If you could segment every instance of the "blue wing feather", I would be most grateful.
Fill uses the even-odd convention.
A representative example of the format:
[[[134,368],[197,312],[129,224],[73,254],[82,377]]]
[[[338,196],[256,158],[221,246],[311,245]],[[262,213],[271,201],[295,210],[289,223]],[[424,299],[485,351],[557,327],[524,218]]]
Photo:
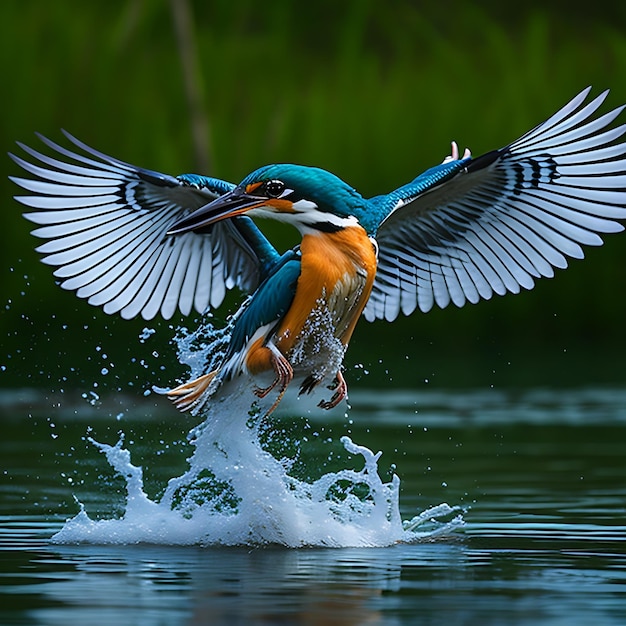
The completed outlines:
[[[280,256],[249,218],[243,217],[215,224],[207,233],[165,237],[171,226],[194,210],[234,188],[233,184],[219,179],[192,174],[175,177],[131,165],[95,150],[69,134],[64,133],[77,149],[71,150],[39,135],[42,142],[60,159],[19,144],[33,161],[11,155],[16,163],[35,178],[12,177],[12,181],[30,193],[15,198],[32,210],[24,216],[39,226],[32,233],[46,241],[38,248],[44,263],[54,266],[62,287],[71,290],[108,313],[118,313],[127,319],[139,315],[146,319],[161,315],[168,320],[177,310],[186,315],[194,309],[200,313],[220,305],[227,290],[236,286],[251,293],[265,277]]]
[[[282,257],[261,231],[249,217],[239,216],[229,220],[234,224],[241,235],[258,259],[261,283],[270,274]],[[218,197],[233,190],[237,185],[216,178],[195,174],[180,174],[177,179],[197,189],[208,189]]]
[[[289,251],[280,257],[272,271],[243,305],[236,315],[228,351],[225,357],[226,363],[234,355],[239,354],[245,347],[250,339],[259,328],[279,322],[292,304],[296,291],[297,281],[300,275],[301,265],[299,253],[295,249]]]
[[[592,117],[606,97],[607,91],[584,105],[590,89],[586,89],[550,118],[507,146],[476,158],[449,162],[431,169],[387,196],[373,198],[369,230],[376,235],[379,247],[379,266],[373,290],[364,312],[366,319],[395,319],[401,312],[408,315],[416,309],[427,311],[436,305],[442,308],[452,302],[458,306],[510,292],[533,288],[535,278],[553,276],[554,268],[567,267],[567,257],[583,258],[583,245],[601,245],[600,234],[620,231],[624,228],[617,220],[626,219],[626,143],[617,141],[626,131],[626,125],[610,127],[624,107],[619,107],[599,117]]]
[[[187,173],[176,176],[177,180],[181,181],[182,183],[200,190],[208,190],[214,197],[218,197],[233,190],[236,186],[235,184],[212,177],[191,173]]]
[[[396,209],[420,195],[442,184],[451,179],[464,169],[471,159],[460,159],[446,162],[433,167],[420,174],[412,181],[387,194],[373,197],[369,200],[372,208],[369,221],[366,219],[363,225],[370,235],[375,236],[382,222]]]

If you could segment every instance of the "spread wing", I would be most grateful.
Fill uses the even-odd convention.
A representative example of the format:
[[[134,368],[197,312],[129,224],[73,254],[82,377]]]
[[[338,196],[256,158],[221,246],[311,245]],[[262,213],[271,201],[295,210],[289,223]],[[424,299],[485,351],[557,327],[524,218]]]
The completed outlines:
[[[506,147],[478,157],[451,161],[427,171],[412,182],[388,195],[372,199],[373,213],[379,217],[369,230],[376,235],[379,247],[379,267],[372,295],[364,312],[366,319],[395,319],[401,311],[408,316],[418,307],[425,312],[434,306],[445,307],[451,302],[458,306],[503,294],[532,288],[536,278],[553,276],[555,268],[566,268],[567,257],[583,258],[583,245],[602,245],[600,234],[622,231],[624,227],[615,220],[626,219],[626,143],[616,141],[625,133],[626,125],[610,127],[624,106],[600,116],[593,115],[605,99],[608,91],[585,104],[589,87],[546,121]]]
[[[279,255],[248,217],[227,220],[214,225],[208,233],[165,236],[170,227],[189,213],[232,189],[234,185],[217,179],[192,175],[174,177],[136,167],[98,152],[66,133],[77,151],[71,151],[45,138],[39,137],[61,160],[19,144],[31,160],[11,155],[14,161],[36,179],[12,177],[12,181],[30,193],[15,198],[32,210],[24,216],[37,225],[33,235],[47,240],[36,249],[43,255],[42,262],[56,267],[54,273],[63,288],[70,290],[107,313],[120,313],[125,319],[140,316],[148,320],[160,314],[167,320],[178,310],[186,316],[194,309],[201,313],[222,303],[227,289],[236,287],[252,292],[263,278],[263,269]]]

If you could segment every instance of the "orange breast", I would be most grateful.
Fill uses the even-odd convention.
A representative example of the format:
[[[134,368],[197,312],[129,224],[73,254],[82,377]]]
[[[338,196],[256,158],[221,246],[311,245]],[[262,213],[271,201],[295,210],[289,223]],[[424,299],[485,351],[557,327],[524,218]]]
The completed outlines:
[[[348,344],[357,321],[370,295],[376,271],[377,262],[374,247],[363,228],[355,226],[333,233],[306,234],[301,242],[302,266],[293,303],[280,325],[276,334],[276,346],[286,355],[296,342],[312,311],[327,307],[333,322],[334,334],[344,345]]]

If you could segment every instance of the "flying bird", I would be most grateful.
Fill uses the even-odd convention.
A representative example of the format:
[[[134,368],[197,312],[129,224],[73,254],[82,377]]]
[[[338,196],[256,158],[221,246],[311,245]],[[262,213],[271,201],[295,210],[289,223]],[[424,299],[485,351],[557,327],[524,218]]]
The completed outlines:
[[[555,268],[567,268],[567,257],[583,258],[583,246],[602,245],[601,234],[622,231],[626,212],[626,143],[621,141],[626,125],[612,125],[624,107],[597,114],[609,91],[589,100],[589,87],[544,122],[506,146],[474,158],[467,150],[462,156],[453,142],[451,156],[388,194],[367,198],[332,173],[315,167],[290,164],[265,165],[248,175],[238,185],[194,173],[172,176],[140,168],[98,152],[67,133],[72,150],[39,136],[54,157],[19,143],[28,157],[10,156],[34,178],[10,177],[29,194],[15,197],[30,209],[24,216],[38,226],[32,233],[45,241],[37,248],[64,288],[111,314],[148,319],[219,308],[228,290],[237,287],[248,295],[234,317],[228,347],[218,367],[167,392],[179,409],[198,411],[224,382],[246,373],[254,377],[270,374],[270,383],[254,389],[259,398],[275,392],[274,411],[294,377],[306,394],[325,381],[334,393],[319,406],[330,409],[347,397],[347,386],[341,370],[344,354],[358,319],[394,321],[399,315],[469,303],[534,287],[535,279],[553,276]],[[299,245],[281,255],[252,220],[256,216],[294,225],[302,237]]]

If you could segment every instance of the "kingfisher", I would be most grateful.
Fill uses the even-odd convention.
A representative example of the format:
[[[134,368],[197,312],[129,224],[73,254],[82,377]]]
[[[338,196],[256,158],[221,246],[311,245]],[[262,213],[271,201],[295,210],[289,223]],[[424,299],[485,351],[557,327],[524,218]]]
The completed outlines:
[[[622,139],[626,126],[613,124],[625,106],[597,115],[609,91],[590,99],[588,87],[545,121],[505,147],[475,157],[467,150],[461,155],[454,142],[449,157],[388,194],[367,198],[339,177],[318,167],[278,163],[256,169],[237,185],[208,176],[187,173],[176,177],[131,165],[97,151],[65,132],[73,151],[39,135],[54,157],[18,143],[31,159],[10,155],[32,178],[10,177],[30,194],[15,197],[30,209],[24,216],[38,226],[32,234],[45,240],[37,249],[62,286],[110,314],[118,313],[124,318],[188,315],[194,310],[202,314],[221,305],[228,290],[238,287],[247,297],[233,317],[228,347],[217,367],[166,392],[180,410],[199,411],[224,383],[246,373],[259,381],[253,392],[259,397],[277,394],[267,416],[277,407],[291,382],[298,379],[301,393],[309,393],[324,381],[333,393],[318,406],[330,410],[347,397],[347,385],[342,373],[344,355],[358,319],[394,321],[399,315],[469,303],[532,288],[539,277],[553,277],[555,269],[567,268],[567,258],[583,258],[583,246],[602,245],[601,235],[621,231],[626,214],[626,144]],[[268,218],[294,226],[301,237],[299,245],[281,254],[251,218]]]

